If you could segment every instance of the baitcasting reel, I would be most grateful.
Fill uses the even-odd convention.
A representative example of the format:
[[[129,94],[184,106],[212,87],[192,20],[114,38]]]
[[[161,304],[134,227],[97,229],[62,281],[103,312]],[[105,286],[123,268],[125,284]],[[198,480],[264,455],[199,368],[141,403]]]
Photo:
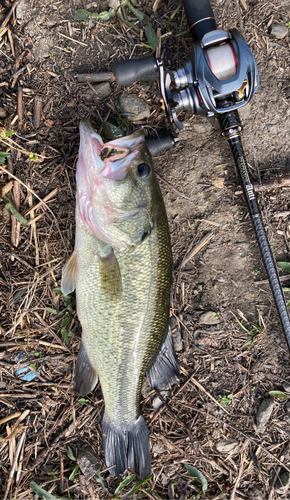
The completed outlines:
[[[259,82],[257,65],[249,47],[237,30],[233,29],[228,33],[221,30],[215,30],[205,34],[200,42],[194,42],[189,58],[185,63],[184,67],[172,72],[164,72],[161,61],[157,61],[160,73],[160,84],[164,106],[167,114],[172,116],[174,122],[178,129],[182,131],[182,125],[177,116],[182,110],[188,110],[197,115],[205,115],[209,117],[222,113],[236,110],[248,103],[258,88]],[[232,104],[225,109],[221,104],[224,99],[230,100]],[[170,90],[173,82],[175,87],[183,90]]]
[[[189,111],[197,115],[213,116],[218,114],[237,110],[247,104],[258,88],[259,84],[258,68],[253,54],[246,42],[237,30],[232,28],[228,33],[222,30],[215,30],[205,33],[200,41],[194,41],[189,57],[184,66],[176,71],[170,71],[166,70],[161,59],[151,56],[141,60],[134,59],[117,63],[114,68],[114,74],[116,81],[119,85],[128,85],[138,80],[150,80],[159,79],[162,107],[166,115],[171,128],[172,136],[165,136],[158,139],[148,139],[148,146],[154,156],[167,149],[171,148],[178,139],[173,124],[182,132],[183,126],[176,116],[183,111]],[[227,107],[223,106],[226,99]]]

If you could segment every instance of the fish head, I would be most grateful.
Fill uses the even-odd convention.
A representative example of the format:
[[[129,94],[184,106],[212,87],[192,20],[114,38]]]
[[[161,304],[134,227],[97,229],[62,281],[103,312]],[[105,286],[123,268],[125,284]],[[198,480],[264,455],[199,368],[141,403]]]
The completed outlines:
[[[120,251],[125,250],[142,242],[145,236],[150,233],[154,225],[158,207],[158,184],[153,169],[152,158],[148,149],[145,144],[144,132],[140,129],[129,135],[104,143],[101,137],[97,134],[88,119],[80,122],[80,145],[77,169],[77,204],[80,216],[87,229],[95,234],[98,239]]]

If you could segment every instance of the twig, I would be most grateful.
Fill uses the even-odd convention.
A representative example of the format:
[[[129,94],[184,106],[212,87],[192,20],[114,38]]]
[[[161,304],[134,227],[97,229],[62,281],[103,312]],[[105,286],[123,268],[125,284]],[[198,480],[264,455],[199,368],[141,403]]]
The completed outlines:
[[[230,496],[230,500],[235,500],[235,498],[236,490],[238,486],[243,472],[245,456],[245,454],[243,451],[241,458],[241,463],[240,463],[238,475],[233,488]]]
[[[18,486],[20,479],[22,468],[23,461],[24,457],[24,453],[25,445],[27,434],[27,430],[26,431],[25,429],[22,445],[19,461],[17,469],[16,481],[16,486]],[[28,415],[26,421],[26,429],[27,429],[29,422],[30,418],[30,415]]]
[[[86,83],[90,82],[91,83],[110,82],[114,81],[115,78],[113,72],[106,72],[102,73],[82,74],[77,74],[77,79],[79,83]]]
[[[18,78],[22,72],[24,72],[27,68],[26,64],[25,66],[16,71],[12,76],[12,83],[11,87],[14,88]]]
[[[17,260],[27,267],[34,271],[37,275],[38,273],[38,271],[30,264],[13,252],[11,252],[11,256],[12,256]]]
[[[19,131],[22,127],[23,115],[23,88],[20,86],[18,86],[17,99],[17,106],[18,124],[18,129]]]
[[[171,189],[175,192],[180,196],[189,201],[191,201],[191,199],[175,188],[169,183],[158,174],[156,172],[156,177],[163,182]]]
[[[11,243],[15,246],[13,247],[18,247],[20,240],[20,222],[16,219],[15,215],[12,214],[11,221],[12,221],[11,238]],[[16,209],[19,213],[20,203],[20,188],[19,183],[18,181],[14,181],[13,194],[15,206]]]
[[[209,233],[204,237],[203,237],[199,243],[195,245],[193,249],[187,254],[185,256],[180,265],[176,266],[178,267],[174,269],[177,270],[181,270],[202,248],[210,241],[214,234],[213,233]]]
[[[39,264],[39,251],[37,234],[36,229],[36,223],[34,214],[34,210],[32,209],[30,213],[31,231],[31,235],[33,235],[35,246],[35,265],[38,266]],[[33,194],[29,193],[28,201],[30,209],[31,208],[33,207],[33,202],[32,195]]]
[[[21,412],[16,412],[18,413],[15,413],[6,417],[4,417],[4,418],[0,420],[0,425],[2,425],[2,424],[11,420],[15,418],[18,418],[21,414]]]
[[[9,21],[13,13],[18,5],[20,4],[21,0],[15,0],[15,1],[12,6],[7,15],[3,21],[0,28],[0,37],[1,37],[3,33],[2,34],[2,29],[5,28]]]
[[[34,125],[35,129],[38,129],[40,126],[41,121],[42,105],[42,97],[37,95],[34,99]]]
[[[80,41],[74,39],[64,34],[59,32],[58,34],[63,37],[71,41],[73,41],[73,42],[81,45],[87,47],[87,44],[84,43]]]
[[[11,48],[11,51],[14,58],[15,58],[15,50],[14,43],[11,31],[8,27],[8,36]]]
[[[26,431],[25,431],[20,438],[14,457],[11,469],[9,474],[9,478],[6,486],[6,490],[4,495],[4,499],[2,500],[6,500],[8,495],[13,478],[17,465],[18,458],[26,436]]]
[[[30,208],[25,213],[25,217],[31,213],[31,212],[36,210],[39,208],[48,201],[56,195],[58,191],[58,188],[56,188],[53,190],[47,195],[38,203],[34,206]]]

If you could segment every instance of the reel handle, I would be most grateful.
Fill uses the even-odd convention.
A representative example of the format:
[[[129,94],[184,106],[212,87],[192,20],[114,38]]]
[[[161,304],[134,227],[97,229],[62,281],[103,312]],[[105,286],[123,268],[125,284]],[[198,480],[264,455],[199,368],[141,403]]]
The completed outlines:
[[[183,0],[183,4],[191,34],[194,41],[201,41],[204,35],[209,32],[216,30],[216,25],[212,8],[209,0]]]

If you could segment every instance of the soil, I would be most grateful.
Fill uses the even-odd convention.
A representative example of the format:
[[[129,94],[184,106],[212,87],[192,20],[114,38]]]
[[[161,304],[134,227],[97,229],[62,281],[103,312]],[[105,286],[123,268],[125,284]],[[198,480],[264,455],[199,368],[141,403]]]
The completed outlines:
[[[36,498],[28,482],[34,481],[52,494],[77,499],[110,498],[95,478],[87,480],[80,469],[71,478],[76,462],[67,455],[68,445],[76,457],[87,443],[101,460],[101,474],[111,494],[119,481],[110,477],[103,460],[101,425],[103,404],[100,386],[84,400],[73,392],[73,372],[81,335],[79,327],[66,341],[61,334],[61,319],[47,307],[62,313],[67,305],[53,289],[60,286],[62,268],[74,246],[75,175],[79,139],[78,122],[88,116],[98,131],[104,118],[109,121],[119,112],[118,96],[125,90],[113,83],[111,95],[101,100],[86,100],[89,85],[77,83],[76,74],[111,71],[114,63],[130,57],[141,58],[154,53],[141,43],[146,41],[144,29],[132,30],[115,16],[106,22],[73,21],[76,8],[86,8],[93,12],[100,10],[98,2],[73,1],[21,0],[0,38],[0,104],[6,115],[2,120],[2,150],[12,154],[1,167],[0,183],[5,192],[13,181],[13,188],[6,194],[29,223],[28,227],[19,226],[1,201],[0,245],[0,497],[27,500]],[[169,498],[174,483],[174,498],[199,498],[201,484],[187,473],[184,463],[195,466],[206,478],[208,486],[204,499],[268,499],[289,498],[290,493],[277,493],[274,487],[278,474],[290,468],[290,414],[285,383],[289,377],[289,355],[245,202],[241,193],[229,146],[221,136],[217,120],[186,114],[181,115],[184,129],[175,148],[159,156],[154,162],[164,196],[170,228],[175,269],[171,319],[181,370],[181,381],[173,390],[167,405],[157,410],[156,394],[145,387],[143,392],[142,411],[148,425],[151,445],[153,478],[145,495],[149,498]],[[216,0],[212,2],[218,28],[240,30],[255,55],[260,75],[260,87],[250,104],[241,111],[243,127],[242,139],[252,178],[259,185],[286,177],[290,164],[290,110],[289,106],[290,70],[289,35],[280,40],[268,35],[271,23],[286,24],[290,19],[289,0],[264,1],[260,0]],[[154,29],[160,28],[163,36],[161,52],[166,64],[173,69],[181,65],[191,44],[183,10],[179,10],[170,22],[170,35],[167,30],[168,21],[180,2],[176,0],[160,3],[156,12],[151,1],[141,0],[138,8],[149,16]],[[289,186],[256,194],[276,261],[289,261],[290,227]],[[161,111],[157,83],[145,82],[129,86],[125,91],[145,99],[151,110],[151,117],[133,126],[150,126],[161,134],[167,132],[167,124]],[[256,417],[259,406],[272,390],[284,392],[284,400],[276,397],[273,411],[263,433],[256,431]],[[9,478],[17,446],[25,432],[23,463],[18,482]],[[212,237],[183,268],[178,268],[186,254],[210,232]],[[23,381],[17,372],[26,362],[37,376],[31,381]],[[1,1],[0,12],[3,21],[13,3]],[[212,310],[212,324],[202,324],[202,315]],[[72,312],[68,331],[79,324]],[[221,446],[224,440],[233,440],[234,447]],[[17,100],[22,91],[22,94],[22,118]],[[12,144],[4,134],[13,129]],[[37,101],[41,103],[41,112],[37,115],[35,108]],[[25,66],[18,76],[12,75]]]

